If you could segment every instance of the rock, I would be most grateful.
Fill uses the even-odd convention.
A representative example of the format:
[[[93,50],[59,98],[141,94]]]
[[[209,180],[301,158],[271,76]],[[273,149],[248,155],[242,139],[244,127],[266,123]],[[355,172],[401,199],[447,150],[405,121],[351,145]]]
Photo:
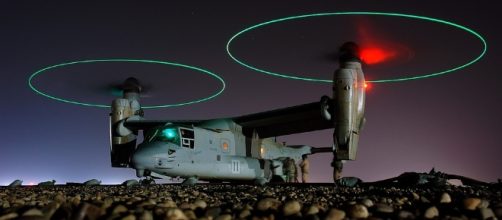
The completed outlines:
[[[294,200],[289,200],[291,201],[286,202],[283,207],[282,211],[283,211],[284,216],[288,216],[296,214],[300,212],[301,210],[301,205],[298,201]]]
[[[184,210],[188,209],[192,209],[196,207],[195,206],[186,202],[185,202],[179,205],[180,210],[181,209]]]
[[[21,199],[17,199],[13,201],[14,205],[21,206],[25,205],[25,200]]]
[[[358,204],[351,206],[349,214],[351,218],[367,218],[369,215],[369,213],[366,207],[366,206]]]
[[[188,210],[184,210],[183,212],[188,219],[197,219],[197,217],[194,211],[189,209]]]
[[[180,220],[187,220],[187,218],[181,209],[175,208],[170,208],[166,211],[165,215],[167,219]]]
[[[128,211],[128,210],[124,205],[118,204],[120,205],[115,206],[112,211],[112,215],[115,214],[120,214]]]
[[[222,215],[221,215],[215,218],[214,220],[232,220],[232,216],[229,214],[224,214]]]
[[[8,213],[0,216],[0,220],[8,220],[16,218],[19,216],[17,213],[13,212],[9,213]]]
[[[401,210],[400,212],[399,210],[398,217],[400,219],[415,219],[415,215],[414,214],[410,212],[405,210]]]
[[[83,203],[83,204],[79,206],[78,210],[77,210],[75,215],[80,217],[88,219],[96,219],[102,215],[103,215],[105,211],[94,205],[86,202]],[[57,215],[58,213],[63,207],[59,209],[54,215]],[[53,218],[56,219],[58,218]]]
[[[420,199],[420,195],[416,194],[418,193],[412,192],[413,199],[415,200],[419,200]]]
[[[6,209],[9,208],[10,208],[10,203],[8,201],[4,201],[3,205],[2,203],[2,208]]]
[[[425,197],[426,196],[421,196],[420,199],[421,202],[425,204],[431,203],[430,202],[430,200]]]
[[[60,193],[59,193],[54,197],[54,201],[61,204],[62,203],[66,202],[66,199],[64,195]]]
[[[276,210],[280,204],[281,203],[277,200],[272,198],[265,198],[258,201],[258,203],[256,205],[256,209],[259,211],[266,211],[270,209]]]
[[[360,202],[368,208],[370,208],[374,206],[374,205],[373,201],[367,198],[365,199],[364,199]]]
[[[346,215],[345,211],[334,208],[332,210],[331,208],[327,215],[325,219],[328,220],[340,220],[344,219]]]
[[[312,205],[308,207],[305,213],[305,215],[315,215],[319,213],[319,207],[316,205]]]
[[[31,208],[33,209],[30,209],[26,211],[21,215],[23,216],[43,216],[43,214],[41,210],[35,208]]]
[[[122,218],[120,219],[122,220],[136,220],[136,219],[135,215],[131,214],[130,214]]]
[[[167,200],[165,201],[157,206],[160,206],[158,207],[169,208],[176,208],[177,206],[176,202],[175,202],[171,200]]]
[[[389,205],[380,203],[379,203],[377,204],[376,205],[376,211],[382,213],[393,213],[394,211],[393,207]]]
[[[60,204],[56,202],[52,202],[43,208],[42,212],[44,213],[44,217],[48,218],[46,219],[51,219],[51,218],[58,209],[59,209],[60,205]]]
[[[431,219],[439,216],[439,210],[434,206],[432,206],[425,210],[424,217],[424,218],[429,219]]]
[[[249,215],[250,217],[252,213],[251,212],[249,209],[243,209],[239,214],[239,216],[238,217],[242,219],[245,219],[249,217]]]
[[[496,217],[493,211],[491,210],[493,209],[487,208],[481,208],[480,211],[480,213],[482,217],[482,219],[496,219]]]
[[[195,208],[199,208],[206,209],[207,205],[207,203],[203,200],[197,199],[199,200],[197,200],[193,203],[195,207]]]
[[[221,212],[221,208],[219,207],[212,207],[207,209],[205,215],[209,217],[214,218],[220,215]]]
[[[80,204],[81,200],[81,196],[80,195],[76,195],[71,201],[71,204],[76,207]]]
[[[484,208],[488,208],[490,204],[491,203],[487,200],[483,199],[479,205],[476,207],[481,209]]]
[[[151,211],[145,211],[139,216],[139,220],[153,220],[153,216]]]
[[[477,207],[481,202],[482,201],[478,198],[466,198],[468,199],[464,199],[463,204],[465,209],[468,210],[475,210]]]
[[[440,201],[440,203],[451,203],[452,200],[451,199],[450,195],[448,193],[444,192],[441,196]]]

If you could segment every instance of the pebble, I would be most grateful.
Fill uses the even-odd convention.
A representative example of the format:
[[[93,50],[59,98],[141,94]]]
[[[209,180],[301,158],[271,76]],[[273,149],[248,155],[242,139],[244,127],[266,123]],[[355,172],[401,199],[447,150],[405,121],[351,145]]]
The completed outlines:
[[[131,214],[130,214],[122,218],[120,219],[122,220],[136,220],[136,219],[135,215]]]
[[[340,220],[344,219],[346,215],[345,211],[334,208],[332,210],[331,208],[326,217],[325,220]]]
[[[151,211],[145,211],[139,216],[139,220],[153,220],[153,216]]]
[[[168,208],[176,208],[177,206],[176,202],[175,202],[171,200],[168,200],[158,205],[159,207]]]
[[[439,210],[434,206],[432,206],[425,210],[424,217],[424,218],[429,219],[431,219],[439,216]]]
[[[8,220],[16,218],[19,216],[17,213],[13,212],[9,213],[8,213],[0,216],[0,220]]]
[[[112,211],[112,214],[120,214],[128,211],[128,210],[124,205],[118,204],[120,205],[115,206]]]
[[[196,219],[197,217],[194,211],[192,210],[185,210],[183,211],[185,215],[188,219]]]
[[[350,217],[355,218],[367,218],[369,215],[368,209],[364,205],[356,204],[357,205],[353,205],[350,209]]]
[[[464,208],[468,210],[475,210],[481,202],[482,201],[478,198],[466,198],[468,199],[464,199],[463,204],[464,204]]]
[[[209,217],[214,218],[220,215],[221,211],[221,208],[219,207],[212,207],[208,209],[207,210],[205,214],[205,215]]]
[[[372,208],[370,207],[374,206],[374,204],[372,200],[367,198],[365,199],[364,199],[360,202],[368,208]]]
[[[206,209],[205,208],[207,207],[207,203],[204,201],[199,199],[197,200],[193,203],[196,208]]]
[[[469,218],[486,219],[502,218],[502,191],[498,188],[453,187],[417,188],[356,187],[352,188],[312,185],[294,185],[266,186],[214,184],[188,187],[176,185],[156,185],[131,187],[117,186],[95,186],[91,187],[77,186],[27,187],[12,188],[0,187],[0,220],[21,219],[70,219],[76,216],[82,216],[76,219],[123,219],[127,220],[180,219],[205,219],[209,220],[235,218],[240,219],[337,219],[358,218],[381,219],[410,219],[423,218],[460,220]],[[472,198],[464,197],[470,194]]]
[[[419,196],[416,192],[412,192],[413,199],[415,200],[419,200],[420,198],[420,194]]]
[[[283,207],[282,211],[283,211],[284,216],[290,216],[299,213],[301,210],[301,205],[298,201],[294,200],[293,200],[286,202]]]
[[[496,217],[493,211],[491,210],[493,209],[487,208],[481,208],[480,211],[482,218],[483,219],[495,219]]]
[[[244,219],[250,216],[251,216],[252,213],[251,212],[249,209],[246,209],[242,210],[239,214],[239,218]]]
[[[41,212],[39,209],[33,208],[31,209],[30,209],[26,211],[21,215],[24,216],[43,216],[42,210]]]
[[[476,207],[481,209],[484,208],[488,208],[490,204],[491,203],[487,200],[483,199],[479,205]]]
[[[398,217],[400,219],[414,219],[415,217],[415,215],[411,212],[405,210],[401,210],[400,212],[399,210]]]
[[[305,213],[307,215],[315,215],[319,213],[319,207],[316,205],[312,205],[308,207]]]
[[[444,192],[441,196],[440,201],[440,203],[451,203],[452,201],[450,195],[448,193]]]
[[[394,211],[393,207],[389,205],[380,203],[379,203],[377,204],[376,205],[376,211],[382,213],[393,213]]]
[[[257,202],[256,209],[260,211],[266,211],[269,209],[271,209],[276,210],[278,207],[280,203],[277,199],[269,198],[265,198]]]
[[[214,219],[217,220],[231,220],[232,218],[233,217],[229,214],[225,214],[221,215]]]
[[[166,215],[165,215],[167,219],[178,220],[187,220],[187,218],[183,212],[183,211],[177,208],[171,208],[166,211]]]

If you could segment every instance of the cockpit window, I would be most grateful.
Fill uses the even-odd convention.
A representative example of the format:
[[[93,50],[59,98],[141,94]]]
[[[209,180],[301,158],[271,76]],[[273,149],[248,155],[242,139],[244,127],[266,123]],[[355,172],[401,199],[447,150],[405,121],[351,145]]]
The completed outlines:
[[[177,127],[162,127],[149,131],[148,131],[144,139],[148,142],[158,141],[169,142],[179,145],[180,143],[180,136]]]
[[[181,144],[184,148],[185,147],[192,149],[194,148],[194,131],[193,129],[185,128],[180,127],[181,139]]]

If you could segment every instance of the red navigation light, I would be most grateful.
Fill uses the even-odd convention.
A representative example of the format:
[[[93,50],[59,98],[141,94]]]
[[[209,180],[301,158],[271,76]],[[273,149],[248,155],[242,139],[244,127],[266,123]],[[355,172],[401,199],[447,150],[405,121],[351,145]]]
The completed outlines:
[[[395,52],[389,51],[387,51],[383,49],[375,47],[368,47],[370,48],[365,48],[361,49],[360,56],[361,60],[368,65],[380,63],[387,60],[395,55]]]

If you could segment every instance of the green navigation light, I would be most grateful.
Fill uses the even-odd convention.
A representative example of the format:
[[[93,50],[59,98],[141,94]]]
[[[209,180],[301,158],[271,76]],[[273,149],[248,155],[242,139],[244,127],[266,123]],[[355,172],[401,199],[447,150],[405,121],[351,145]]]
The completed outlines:
[[[332,12],[330,13],[317,13],[286,17],[268,21],[251,26],[240,31],[231,37],[226,44],[226,49],[227,53],[234,61],[243,66],[252,70],[269,75],[291,79],[309,81],[331,83],[332,79],[324,79],[304,77],[296,76],[290,73],[283,73],[268,71],[264,69],[261,69],[246,62],[239,58],[231,52],[231,46],[234,41],[244,34],[257,29],[273,24],[294,20],[298,20],[316,17],[352,15],[386,16],[391,17],[400,17],[421,20],[442,24],[462,30],[474,36],[481,41],[483,48],[481,52],[478,56],[466,63],[455,67],[431,73],[426,73],[412,76],[373,80],[368,82],[374,83],[397,82],[410,80],[414,80],[438,76],[453,72],[467,67],[480,60],[485,54],[487,50],[487,42],[480,34],[464,26],[448,21],[430,17],[407,14],[380,12]]]

